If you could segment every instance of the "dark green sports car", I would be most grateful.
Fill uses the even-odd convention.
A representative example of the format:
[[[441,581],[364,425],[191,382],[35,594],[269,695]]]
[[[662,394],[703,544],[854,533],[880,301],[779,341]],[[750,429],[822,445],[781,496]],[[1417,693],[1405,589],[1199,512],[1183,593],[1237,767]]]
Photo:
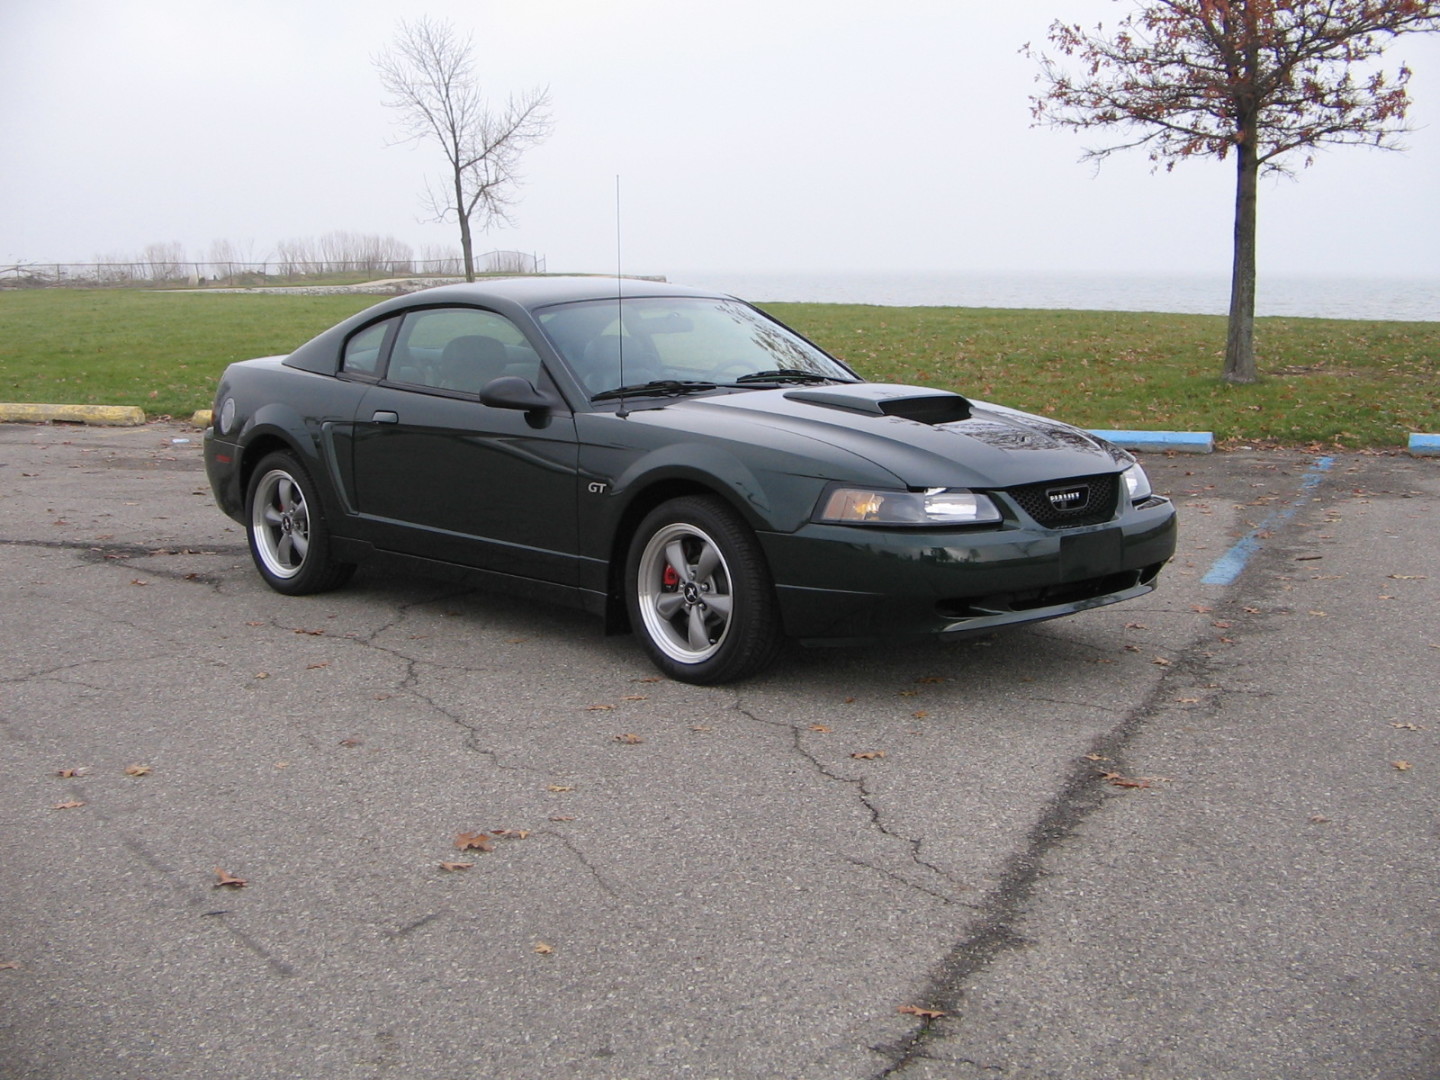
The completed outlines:
[[[1128,453],[1074,427],[931,388],[870,383],[793,331],[733,297],[653,282],[581,277],[512,279],[443,287],[379,303],[288,354],[232,364],[221,379],[204,448],[208,475],[220,508],[246,527],[258,572],[278,592],[300,595],[338,587],[361,562],[385,558],[471,575],[500,588],[576,605],[603,616],[607,629],[633,629],[659,670],[676,679],[709,685],[750,676],[770,662],[783,638],[831,644],[910,635],[956,635],[1061,616],[1148,593],[1176,544],[1175,512]]]

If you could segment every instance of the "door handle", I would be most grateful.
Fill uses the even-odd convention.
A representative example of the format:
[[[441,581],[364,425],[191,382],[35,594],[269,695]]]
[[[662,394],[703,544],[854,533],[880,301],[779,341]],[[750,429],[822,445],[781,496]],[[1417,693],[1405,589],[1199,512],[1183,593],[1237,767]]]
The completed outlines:
[[[372,421],[378,423],[383,423],[394,424],[398,423],[398,413],[387,410],[380,410],[373,413]]]

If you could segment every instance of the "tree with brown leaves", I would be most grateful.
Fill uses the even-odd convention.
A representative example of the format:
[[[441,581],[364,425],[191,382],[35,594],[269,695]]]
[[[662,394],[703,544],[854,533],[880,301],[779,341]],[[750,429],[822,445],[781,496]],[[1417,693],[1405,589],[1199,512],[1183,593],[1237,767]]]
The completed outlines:
[[[1223,379],[1233,383],[1252,383],[1257,376],[1254,346],[1257,182],[1262,171],[1284,172],[1296,151],[1308,167],[1317,148],[1342,144],[1401,149],[1398,138],[1406,129],[1408,67],[1387,75],[1376,63],[1390,40],[1401,34],[1440,30],[1440,0],[1144,0],[1109,33],[1100,25],[1092,32],[1058,21],[1051,25],[1047,40],[1061,59],[1025,50],[1040,63],[1043,92],[1031,100],[1038,123],[1078,129],[1117,128],[1130,136],[1114,144],[1086,151],[1085,159],[1099,161],[1120,150],[1144,148],[1158,167],[1194,157],[1234,158],[1237,175],[1230,311]]]
[[[385,105],[396,110],[406,134],[401,141],[433,141],[443,149],[449,168],[439,193],[427,183],[426,202],[436,221],[458,220],[466,279],[475,280],[471,220],[478,215],[482,229],[498,222],[508,224],[520,158],[528,147],[546,138],[551,128],[548,91],[539,87],[508,99],[503,107],[492,107],[483,96],[474,69],[471,37],[460,38],[451,24],[422,17],[414,23],[402,21],[392,45],[373,60],[388,96]]]

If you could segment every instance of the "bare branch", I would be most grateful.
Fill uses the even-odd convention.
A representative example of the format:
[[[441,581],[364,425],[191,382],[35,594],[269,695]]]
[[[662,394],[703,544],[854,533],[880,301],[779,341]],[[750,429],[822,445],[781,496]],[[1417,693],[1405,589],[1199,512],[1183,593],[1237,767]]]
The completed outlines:
[[[423,201],[436,220],[455,220],[459,226],[467,279],[474,279],[472,220],[478,217],[480,228],[512,223],[509,214],[520,178],[519,163],[526,149],[546,138],[551,130],[548,89],[538,88],[508,99],[503,108],[493,108],[482,95],[474,70],[472,37],[459,37],[451,24],[422,16],[416,23],[401,21],[393,44],[372,60],[387,96],[383,103],[395,111],[402,134],[396,142],[433,142],[442,149],[448,166],[443,182],[436,187],[427,180]]]

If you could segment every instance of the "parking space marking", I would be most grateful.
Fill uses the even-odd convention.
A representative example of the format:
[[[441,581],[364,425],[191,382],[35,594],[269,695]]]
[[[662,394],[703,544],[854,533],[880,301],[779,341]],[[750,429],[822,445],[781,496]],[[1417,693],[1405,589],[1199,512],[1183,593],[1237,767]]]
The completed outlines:
[[[1334,462],[1334,457],[1326,456],[1316,459],[1303,478],[1295,498],[1288,504],[1270,515],[1252,529],[1213,564],[1201,580],[1202,585],[1230,585],[1236,581],[1250,560],[1261,547],[1261,537],[1289,520],[1314,497],[1315,491]]]

